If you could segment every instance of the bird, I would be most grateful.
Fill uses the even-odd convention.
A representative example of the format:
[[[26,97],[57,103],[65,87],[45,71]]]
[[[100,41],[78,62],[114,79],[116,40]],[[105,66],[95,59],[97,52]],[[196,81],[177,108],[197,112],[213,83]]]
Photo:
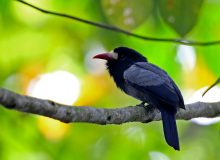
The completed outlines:
[[[156,107],[161,113],[163,128],[165,139],[168,145],[172,147],[176,150],[180,150],[178,134],[175,116],[179,108],[185,109],[184,100],[182,95],[179,89],[167,72],[155,65],[149,62],[142,54],[135,50],[124,46],[115,48],[112,52],[108,52],[95,55],[93,58],[98,59],[103,59],[107,61],[106,63],[107,69],[110,75],[113,79],[117,87],[127,94],[139,100],[143,103],[147,103],[149,106]]]

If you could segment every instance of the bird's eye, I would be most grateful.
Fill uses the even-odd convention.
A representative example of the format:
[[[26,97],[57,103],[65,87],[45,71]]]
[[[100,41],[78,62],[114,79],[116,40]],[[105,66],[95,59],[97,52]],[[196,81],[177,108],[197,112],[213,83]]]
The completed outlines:
[[[119,54],[119,58],[121,59],[125,57],[125,55],[123,54]]]

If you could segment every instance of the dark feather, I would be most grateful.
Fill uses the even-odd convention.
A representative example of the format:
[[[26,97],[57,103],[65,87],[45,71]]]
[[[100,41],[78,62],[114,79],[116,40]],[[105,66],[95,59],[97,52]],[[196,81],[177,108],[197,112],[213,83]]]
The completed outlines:
[[[125,81],[129,85],[133,86],[134,90],[142,91],[142,93],[146,95],[146,94],[150,95],[150,97],[148,96],[146,100],[144,100],[148,102],[154,104],[154,102],[151,102],[154,97],[158,97],[156,99],[168,104],[169,108],[172,107],[175,111],[180,105],[182,106],[183,99],[182,98],[177,91],[174,85],[173,86],[174,83],[169,77],[166,72],[158,68],[155,68],[155,66],[149,63],[143,62],[138,62],[129,67],[124,73],[124,77]],[[132,93],[127,93],[132,96]]]
[[[146,58],[136,51],[125,47],[120,47],[113,50],[119,55],[117,60],[107,60],[107,66],[110,74],[113,78],[117,86],[126,93],[131,96],[144,102],[146,102],[151,105],[158,108],[161,112],[163,124],[165,138],[167,143],[175,149],[179,151],[179,146],[178,135],[175,118],[176,113],[178,108],[184,108],[184,101],[181,93],[177,86],[174,82],[165,71],[158,67],[148,62]]]

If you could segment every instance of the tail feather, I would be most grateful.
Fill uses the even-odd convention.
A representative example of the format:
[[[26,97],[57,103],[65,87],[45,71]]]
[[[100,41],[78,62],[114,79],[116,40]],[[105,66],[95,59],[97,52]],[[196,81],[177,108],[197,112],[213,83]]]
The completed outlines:
[[[175,117],[175,113],[169,111],[161,110],[161,114],[162,118],[163,126],[164,135],[167,143],[176,150],[180,150],[179,143],[178,133],[176,123]]]

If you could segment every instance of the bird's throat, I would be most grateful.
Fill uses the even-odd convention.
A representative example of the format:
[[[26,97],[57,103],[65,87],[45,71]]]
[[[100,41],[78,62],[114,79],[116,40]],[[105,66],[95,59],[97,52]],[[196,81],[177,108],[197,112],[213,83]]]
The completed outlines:
[[[113,77],[114,80],[117,86],[118,87],[123,90],[124,90],[124,80],[123,76],[124,72],[128,67],[129,66],[122,65],[119,63],[112,61],[108,61],[106,64],[108,70],[111,77]]]

